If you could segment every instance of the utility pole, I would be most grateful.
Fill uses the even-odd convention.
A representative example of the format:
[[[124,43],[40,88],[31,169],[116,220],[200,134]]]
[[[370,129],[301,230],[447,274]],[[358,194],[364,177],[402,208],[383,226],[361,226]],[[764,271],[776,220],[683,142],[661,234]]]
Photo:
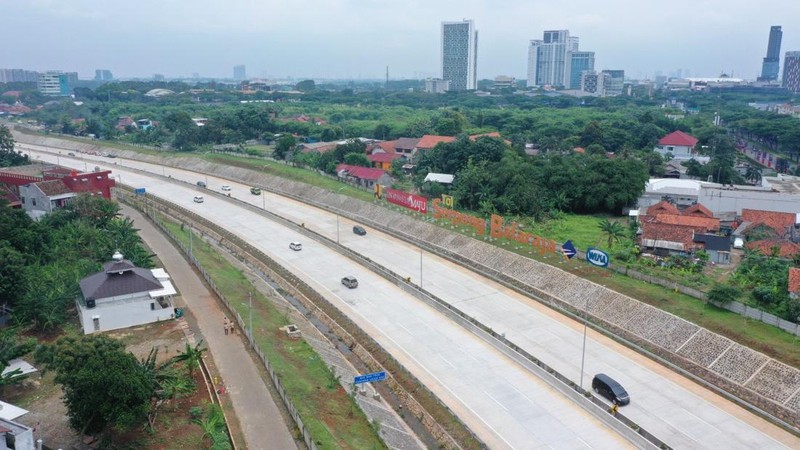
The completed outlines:
[[[251,347],[255,346],[254,345],[253,325],[252,324],[252,291],[250,291],[249,294],[249,323],[250,335]]]

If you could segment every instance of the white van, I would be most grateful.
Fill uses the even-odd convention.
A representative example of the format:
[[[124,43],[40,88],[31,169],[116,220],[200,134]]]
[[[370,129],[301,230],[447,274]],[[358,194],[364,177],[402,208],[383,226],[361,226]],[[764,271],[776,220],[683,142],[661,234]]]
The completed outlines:
[[[289,246],[289,248],[295,251],[299,251],[302,250],[302,244],[299,242],[291,242]]]
[[[203,203],[204,201],[204,200],[203,196],[195,196],[193,200],[196,203]]]

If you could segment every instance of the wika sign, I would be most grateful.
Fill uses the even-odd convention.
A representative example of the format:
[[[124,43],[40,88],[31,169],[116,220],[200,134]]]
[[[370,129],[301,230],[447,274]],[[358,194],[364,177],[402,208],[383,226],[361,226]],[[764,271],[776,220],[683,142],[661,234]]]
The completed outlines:
[[[403,191],[387,188],[384,191],[384,196],[388,202],[393,203],[424,214],[427,214],[427,199],[424,197],[412,194]]]
[[[601,267],[608,267],[610,259],[608,254],[598,249],[590,247],[586,254],[586,260],[590,263],[596,266]]]

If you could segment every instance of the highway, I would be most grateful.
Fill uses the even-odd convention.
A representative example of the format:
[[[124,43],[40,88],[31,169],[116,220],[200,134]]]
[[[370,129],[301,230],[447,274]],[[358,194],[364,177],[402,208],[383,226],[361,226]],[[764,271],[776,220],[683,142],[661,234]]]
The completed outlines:
[[[188,186],[152,179],[122,169],[123,164],[193,182],[206,178],[190,172],[126,160],[92,157],[101,162],[88,162],[118,172],[126,184],[146,187],[150,193],[164,197],[201,214],[251,242],[298,274],[352,317],[453,409],[492,448],[580,447],[605,448],[620,446],[622,440],[539,380],[446,319],[376,275],[316,243],[305,241],[303,252],[290,252],[288,242],[302,238],[294,233],[225,200],[207,196],[203,205],[191,202],[197,191]],[[631,394],[632,402],[622,412],[675,448],[800,448],[800,440],[726,400],[634,352],[590,331],[587,348],[584,384],[588,383],[594,373],[605,372],[620,381]],[[370,228],[363,238],[350,233],[351,221],[341,219],[339,235],[343,244],[404,276],[418,277],[422,269],[425,288],[496,330],[578,383],[579,378],[583,326],[525,297],[447,261],[419,249]],[[337,233],[335,215],[275,195],[251,196],[248,186],[208,176],[209,188],[217,191],[222,184],[232,185],[232,195],[298,222],[335,240]],[[343,275],[356,275],[361,287],[350,292],[338,283]],[[82,169],[84,161],[66,158],[62,150],[60,163]],[[42,154],[41,159],[55,163],[55,156]]]

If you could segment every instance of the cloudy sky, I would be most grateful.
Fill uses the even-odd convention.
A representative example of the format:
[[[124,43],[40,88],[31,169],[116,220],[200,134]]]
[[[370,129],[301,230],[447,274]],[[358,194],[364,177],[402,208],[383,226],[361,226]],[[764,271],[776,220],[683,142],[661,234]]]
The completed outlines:
[[[800,0],[566,0],[132,0],[0,0],[3,43],[0,47],[0,68],[77,71],[81,78],[93,78],[96,68],[109,68],[116,77],[148,77],[156,72],[171,77],[187,77],[197,73],[204,77],[231,77],[233,65],[246,64],[248,77],[293,78],[382,78],[388,65],[391,78],[419,78],[439,75],[440,22],[473,18],[479,31],[478,78],[490,78],[502,74],[525,78],[528,40],[541,39],[543,30],[566,29],[580,38],[580,50],[596,51],[596,69],[624,69],[629,77],[641,78],[659,73],[671,75],[680,69],[685,76],[716,76],[725,71],[737,77],[754,78],[759,74],[771,25],[783,25],[782,52],[800,49]]]

